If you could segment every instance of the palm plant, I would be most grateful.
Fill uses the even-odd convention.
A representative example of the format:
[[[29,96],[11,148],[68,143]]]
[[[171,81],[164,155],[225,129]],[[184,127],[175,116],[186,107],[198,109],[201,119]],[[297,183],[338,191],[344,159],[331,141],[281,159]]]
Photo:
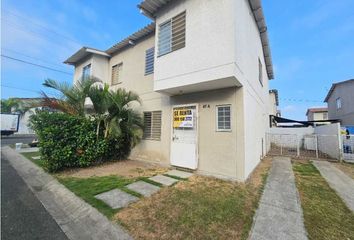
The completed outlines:
[[[97,139],[101,133],[105,139],[116,139],[121,138],[133,146],[138,142],[142,134],[143,123],[140,114],[131,108],[131,105],[135,102],[140,103],[140,99],[138,95],[130,91],[119,89],[116,91],[110,90],[107,84],[102,85],[102,82],[96,78],[89,77],[77,81],[72,87],[65,83],[60,83],[49,79],[45,81],[44,86],[57,90],[62,94],[61,99],[54,99],[49,97],[43,93],[44,97],[43,105],[56,109],[71,115],[87,116],[93,118],[97,121]],[[89,115],[85,109],[85,100],[88,96],[93,104],[93,111]],[[99,85],[95,83],[101,83]]]

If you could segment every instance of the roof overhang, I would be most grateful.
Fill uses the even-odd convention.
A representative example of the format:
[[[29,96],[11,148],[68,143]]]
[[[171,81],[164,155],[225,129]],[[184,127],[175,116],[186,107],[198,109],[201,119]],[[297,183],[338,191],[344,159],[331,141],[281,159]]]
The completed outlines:
[[[143,38],[155,32],[155,23],[150,23],[150,24],[139,30],[128,37],[119,42],[111,47],[107,50],[106,49],[105,53],[110,54],[112,54],[128,46],[132,46],[135,45],[136,41],[138,41]]]
[[[71,56],[66,60],[64,62],[65,64],[74,65],[78,62],[90,55],[98,55],[106,57],[110,57],[111,56],[107,53],[103,51],[87,47],[83,47],[80,49]]]
[[[348,80],[336,83],[333,83],[324,101],[324,102],[328,102],[328,100],[334,90],[336,86],[342,84],[354,81],[354,79],[350,79]]]
[[[271,54],[267,30],[267,26],[266,26],[264,14],[262,9],[261,0],[248,0],[250,6],[252,10],[260,35],[263,51],[265,62],[267,73],[269,79],[274,79],[274,75]],[[142,14],[154,20],[156,16],[156,12],[168,3],[173,0],[143,0],[138,6]]]

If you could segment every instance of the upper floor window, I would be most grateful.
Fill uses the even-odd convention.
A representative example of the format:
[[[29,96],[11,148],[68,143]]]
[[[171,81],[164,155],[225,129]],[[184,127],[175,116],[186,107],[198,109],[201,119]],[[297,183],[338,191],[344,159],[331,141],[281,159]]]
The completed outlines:
[[[342,103],[341,98],[337,98],[336,101],[336,105],[337,109],[341,109],[342,107]]]
[[[185,11],[159,25],[158,42],[158,56],[160,56],[179,49],[185,47],[185,41],[186,13]]]
[[[217,111],[217,131],[231,131],[231,105],[221,105],[216,107]]]
[[[326,120],[328,119],[328,114],[329,113],[325,112],[323,114],[323,119]]]
[[[91,74],[91,64],[89,64],[83,67],[82,77],[84,78],[84,79],[89,77]]]
[[[263,85],[263,77],[262,64],[260,59],[258,57],[258,71],[259,75],[258,78],[259,76],[259,81],[262,87]]]
[[[121,76],[122,68],[123,64],[121,62],[120,64],[114,65],[112,68],[112,75],[111,84],[114,85],[121,83]]]
[[[145,75],[148,75],[153,73],[154,71],[154,48],[155,47],[151,48],[147,50],[146,49],[145,62]]]

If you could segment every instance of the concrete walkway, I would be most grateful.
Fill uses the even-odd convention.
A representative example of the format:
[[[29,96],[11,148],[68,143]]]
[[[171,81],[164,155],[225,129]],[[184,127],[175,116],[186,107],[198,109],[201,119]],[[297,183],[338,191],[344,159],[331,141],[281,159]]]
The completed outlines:
[[[340,170],[331,164],[331,163],[323,161],[313,161],[314,166],[319,170],[321,174],[326,180],[330,186],[330,187],[334,189],[337,193],[343,200],[348,207],[352,211],[354,212],[354,180],[345,174]]]
[[[278,240],[285,240],[292,239],[296,240],[307,239],[306,232],[304,227],[302,211],[301,205],[295,183],[295,179],[292,170],[292,166],[289,158],[283,157],[275,157],[272,162],[272,166],[267,181],[255,218],[254,225],[252,229],[250,239],[255,240],[261,239]]]
[[[7,158],[11,164],[51,215],[69,239],[75,240],[88,239],[95,239],[99,240],[104,239],[132,239],[119,225],[114,224],[94,208],[79,198],[73,193],[67,189],[54,178],[48,174],[18,153],[8,147],[2,148],[2,152]]]

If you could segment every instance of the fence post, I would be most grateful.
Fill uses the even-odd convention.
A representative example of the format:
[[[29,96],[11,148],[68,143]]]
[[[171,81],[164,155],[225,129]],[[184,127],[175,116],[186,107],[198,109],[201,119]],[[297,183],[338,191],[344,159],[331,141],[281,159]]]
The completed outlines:
[[[282,155],[282,135],[280,135],[280,155]]]
[[[297,157],[301,156],[300,155],[300,139],[299,135],[295,135],[297,136]]]
[[[315,137],[315,141],[316,153],[316,158],[319,158],[318,149],[318,137],[316,133]]]

